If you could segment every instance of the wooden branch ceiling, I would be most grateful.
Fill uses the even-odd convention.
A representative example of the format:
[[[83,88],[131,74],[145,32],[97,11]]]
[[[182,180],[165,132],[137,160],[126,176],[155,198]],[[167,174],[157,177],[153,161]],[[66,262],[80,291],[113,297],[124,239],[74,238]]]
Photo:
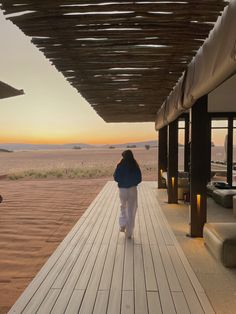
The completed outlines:
[[[122,0],[63,0],[0,0],[2,8],[9,19],[15,24],[27,35],[32,37],[32,41],[90,104],[103,119],[108,122],[135,122],[154,121],[158,109],[165,100],[190,61],[207,36],[218,16],[228,2],[223,0],[175,1],[142,0],[138,1]]]

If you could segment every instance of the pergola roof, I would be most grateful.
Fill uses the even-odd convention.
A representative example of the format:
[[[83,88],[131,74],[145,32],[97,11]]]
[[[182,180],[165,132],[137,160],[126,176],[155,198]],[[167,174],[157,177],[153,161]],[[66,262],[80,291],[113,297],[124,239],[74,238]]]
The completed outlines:
[[[93,107],[106,122],[127,122],[154,121],[158,110],[195,54],[204,41],[227,2],[222,0],[206,0],[172,1],[142,0],[138,1],[124,0],[115,1],[109,0],[64,0],[36,1],[30,0],[0,0],[10,19],[23,30],[25,34],[31,36],[33,41],[45,55]]]
[[[0,82],[0,99],[2,99],[6,98],[20,95],[24,94],[23,90],[20,90],[16,89],[9,85],[1,81]]]

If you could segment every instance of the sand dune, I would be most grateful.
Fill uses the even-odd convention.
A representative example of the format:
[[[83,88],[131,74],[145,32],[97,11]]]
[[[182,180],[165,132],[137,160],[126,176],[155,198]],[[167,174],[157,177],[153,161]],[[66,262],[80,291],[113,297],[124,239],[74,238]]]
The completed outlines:
[[[13,304],[26,287],[79,218],[84,211],[99,192],[107,180],[101,179],[94,179],[92,180],[58,180],[24,181],[10,182],[12,181],[0,181],[0,191],[3,196],[4,200],[0,207],[1,216],[0,217],[0,314],[5,314]]]

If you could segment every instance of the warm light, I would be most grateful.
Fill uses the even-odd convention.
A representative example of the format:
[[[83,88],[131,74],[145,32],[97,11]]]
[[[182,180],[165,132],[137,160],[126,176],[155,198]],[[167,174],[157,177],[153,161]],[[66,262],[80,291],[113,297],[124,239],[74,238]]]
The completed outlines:
[[[171,180],[172,184],[172,188],[174,188],[175,182],[175,177],[172,177]]]
[[[201,195],[199,194],[196,195],[197,201],[197,209],[200,210],[201,199]]]
[[[163,170],[161,168],[160,170],[160,174],[162,177],[163,173]]]

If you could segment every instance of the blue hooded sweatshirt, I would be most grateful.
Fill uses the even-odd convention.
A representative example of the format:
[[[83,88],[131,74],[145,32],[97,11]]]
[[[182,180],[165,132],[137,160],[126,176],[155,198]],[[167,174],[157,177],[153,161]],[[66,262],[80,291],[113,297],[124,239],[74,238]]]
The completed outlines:
[[[129,188],[135,186],[136,186],[142,181],[142,177],[141,172],[139,167],[137,166],[130,168],[127,164],[123,163],[121,163],[117,165],[117,166],[113,176],[114,176],[114,180],[118,183],[118,187],[121,188]]]

